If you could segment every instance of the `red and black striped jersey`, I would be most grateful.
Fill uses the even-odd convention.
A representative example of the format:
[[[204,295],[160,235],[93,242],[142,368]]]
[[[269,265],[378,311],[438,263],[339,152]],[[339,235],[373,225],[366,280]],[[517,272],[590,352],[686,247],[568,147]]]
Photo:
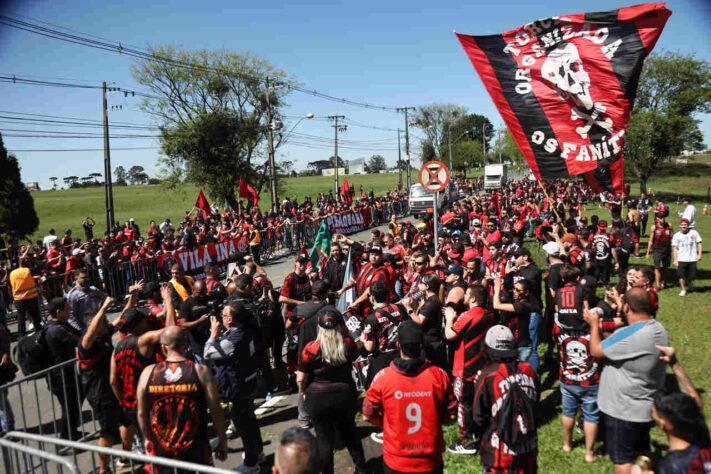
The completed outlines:
[[[281,290],[280,295],[289,298],[300,301],[307,301],[311,296],[311,284],[309,276],[305,275],[298,275],[295,273],[290,273],[284,280]],[[285,321],[288,318],[296,305],[291,304],[287,304],[284,314]]]
[[[376,341],[378,352],[383,353],[397,350],[397,328],[407,315],[406,309],[402,306],[398,304],[389,304],[381,308],[376,309],[365,319],[363,332],[363,336],[366,341]]]
[[[515,454],[499,439],[497,427],[498,423],[498,414],[511,383],[515,381],[532,402],[535,411],[539,396],[535,371],[529,363],[512,363],[493,363],[485,367],[477,376],[475,382],[475,390],[472,416],[478,432],[483,432],[481,444],[481,460],[485,472],[508,472],[523,473],[536,472],[537,442],[535,436],[526,449]]]
[[[452,330],[458,334],[454,355],[453,368],[453,376],[464,379],[466,381],[472,381],[475,377],[478,371],[484,367],[485,361],[482,355],[482,342],[488,329],[495,324],[494,314],[480,307],[475,307],[459,315],[452,326]]]

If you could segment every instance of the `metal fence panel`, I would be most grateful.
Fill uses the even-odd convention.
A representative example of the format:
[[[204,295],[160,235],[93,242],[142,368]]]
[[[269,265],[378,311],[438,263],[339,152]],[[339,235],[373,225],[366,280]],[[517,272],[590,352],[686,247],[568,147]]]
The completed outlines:
[[[0,438],[0,450],[2,453],[2,465],[5,473],[9,474],[32,473],[38,472],[44,474],[52,472],[79,474],[79,468],[67,459],[57,455],[49,453],[41,449],[14,442]]]
[[[131,472],[138,471],[142,465],[152,467],[154,472],[156,468],[168,469],[172,472],[189,472],[201,474],[233,474],[234,471],[160,457],[130,452],[112,448],[102,447],[92,444],[69,441],[50,437],[14,431],[6,434],[5,440],[17,441],[27,445],[36,443],[42,449],[53,448],[57,451],[63,450],[72,450],[74,464],[80,468],[82,472],[88,472],[90,466],[96,466],[96,458],[99,454],[109,456],[109,466],[116,472],[116,461],[122,457],[130,466]]]

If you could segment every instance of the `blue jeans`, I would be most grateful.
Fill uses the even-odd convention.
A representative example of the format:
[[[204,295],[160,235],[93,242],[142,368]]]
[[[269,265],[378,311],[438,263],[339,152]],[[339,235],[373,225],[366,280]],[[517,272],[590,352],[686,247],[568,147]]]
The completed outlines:
[[[583,416],[585,422],[599,425],[600,413],[597,402],[598,396],[598,385],[585,386],[571,385],[561,383],[560,386],[562,401],[562,415],[569,418],[574,418],[579,408],[582,408]]]
[[[530,338],[532,342],[532,352],[531,357],[529,361],[533,367],[538,373],[539,362],[539,358],[537,350],[538,348],[539,335],[538,334],[541,321],[542,317],[540,313],[536,312],[532,312],[530,316],[529,326],[529,330]]]
[[[524,346],[518,348],[518,362],[527,362],[531,364],[537,375],[538,364],[538,360],[537,356],[534,362],[532,346]]]

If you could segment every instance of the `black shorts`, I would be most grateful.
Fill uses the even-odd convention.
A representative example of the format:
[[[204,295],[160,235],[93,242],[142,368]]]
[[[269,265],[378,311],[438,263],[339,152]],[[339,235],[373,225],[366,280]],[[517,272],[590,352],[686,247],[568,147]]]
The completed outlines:
[[[606,441],[606,447],[609,455],[614,464],[623,464],[634,463],[637,457],[641,454],[648,453],[650,448],[650,430],[654,422],[631,422],[605,415]]]
[[[109,439],[116,443],[120,442],[120,434],[119,429],[120,425],[124,424],[125,418],[122,410],[116,398],[114,396],[110,397],[104,397],[99,399],[89,398],[90,404],[93,410],[94,416],[99,425],[99,434],[101,438]]]
[[[667,253],[665,254],[657,253],[653,253],[654,265],[654,269],[669,268],[671,261],[671,254]]]
[[[679,278],[689,279],[693,279],[696,274],[696,269],[697,265],[696,262],[679,262],[677,272]]]

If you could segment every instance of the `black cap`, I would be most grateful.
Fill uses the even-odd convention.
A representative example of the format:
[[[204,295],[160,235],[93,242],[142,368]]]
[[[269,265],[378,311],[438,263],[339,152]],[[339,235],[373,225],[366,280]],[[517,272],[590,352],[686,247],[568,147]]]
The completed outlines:
[[[302,253],[297,256],[297,262],[300,263],[307,263],[311,260],[310,259],[307,253]]]
[[[132,332],[137,325],[143,320],[145,319],[145,314],[141,311],[134,307],[132,307],[127,310],[122,319],[124,322],[122,328],[122,332]]]
[[[325,279],[315,281],[312,285],[312,294],[316,296],[320,295],[322,296],[324,292],[328,291],[329,286],[329,282]]]
[[[325,329],[333,329],[340,325],[344,323],[343,317],[339,310],[333,306],[327,306],[322,309],[318,314],[318,325]]]
[[[370,253],[378,253],[382,254],[382,248],[379,246],[374,246],[376,245],[372,246],[371,246],[369,250]]]
[[[401,323],[398,327],[398,341],[401,345],[412,344],[417,344],[421,345],[424,344],[424,334],[420,326],[410,319]]]

